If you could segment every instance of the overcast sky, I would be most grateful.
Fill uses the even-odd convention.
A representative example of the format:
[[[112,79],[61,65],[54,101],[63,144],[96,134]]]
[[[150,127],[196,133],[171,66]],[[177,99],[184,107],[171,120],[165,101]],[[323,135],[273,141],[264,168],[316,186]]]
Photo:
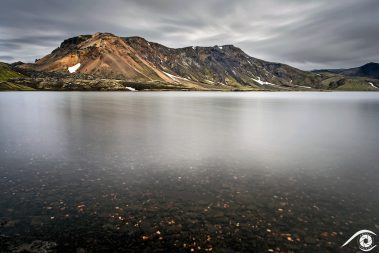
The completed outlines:
[[[379,62],[379,0],[244,0],[102,0],[1,0],[0,19],[0,61],[11,62],[18,61],[31,62],[49,53],[65,39],[81,34],[92,34],[99,31],[113,33],[120,36],[132,36],[137,35],[170,47],[180,47],[196,45],[205,46],[232,44],[239,47],[252,56],[266,60],[285,63],[303,69],[359,66],[371,61]]]

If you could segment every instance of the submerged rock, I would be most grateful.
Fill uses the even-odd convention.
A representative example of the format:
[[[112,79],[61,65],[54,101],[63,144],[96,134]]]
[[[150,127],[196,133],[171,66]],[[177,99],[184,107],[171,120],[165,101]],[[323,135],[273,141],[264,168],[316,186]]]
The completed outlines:
[[[23,244],[12,249],[12,252],[19,253],[46,253],[55,252],[54,249],[56,248],[57,244],[54,242],[43,241],[39,240],[36,240],[29,244]]]

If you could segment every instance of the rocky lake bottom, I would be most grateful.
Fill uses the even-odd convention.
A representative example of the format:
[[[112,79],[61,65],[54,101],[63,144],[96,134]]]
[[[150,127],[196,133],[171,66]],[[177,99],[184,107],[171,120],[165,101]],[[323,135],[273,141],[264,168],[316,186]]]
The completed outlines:
[[[355,242],[341,249],[342,244],[358,230],[365,229],[379,232],[379,159],[376,152],[379,148],[379,95],[364,93],[267,93],[238,94],[161,92],[137,94],[115,93],[45,92],[15,93],[0,93],[0,252],[278,252],[354,252],[358,250]]]

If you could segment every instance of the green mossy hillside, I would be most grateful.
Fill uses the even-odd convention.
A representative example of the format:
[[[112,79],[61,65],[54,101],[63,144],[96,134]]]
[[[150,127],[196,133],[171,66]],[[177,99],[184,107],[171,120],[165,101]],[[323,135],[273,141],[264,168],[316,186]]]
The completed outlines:
[[[3,81],[8,81],[9,79],[16,78],[24,76],[23,75],[12,70],[8,65],[4,63],[0,63],[0,82]]]

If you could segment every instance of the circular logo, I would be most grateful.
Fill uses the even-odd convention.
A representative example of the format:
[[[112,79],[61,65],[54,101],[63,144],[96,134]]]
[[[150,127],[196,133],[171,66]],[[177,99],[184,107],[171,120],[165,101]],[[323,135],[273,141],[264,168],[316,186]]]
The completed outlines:
[[[371,235],[367,233],[362,233],[358,240],[358,244],[360,249],[363,250],[367,250],[371,248],[371,247],[374,243],[374,241]]]

